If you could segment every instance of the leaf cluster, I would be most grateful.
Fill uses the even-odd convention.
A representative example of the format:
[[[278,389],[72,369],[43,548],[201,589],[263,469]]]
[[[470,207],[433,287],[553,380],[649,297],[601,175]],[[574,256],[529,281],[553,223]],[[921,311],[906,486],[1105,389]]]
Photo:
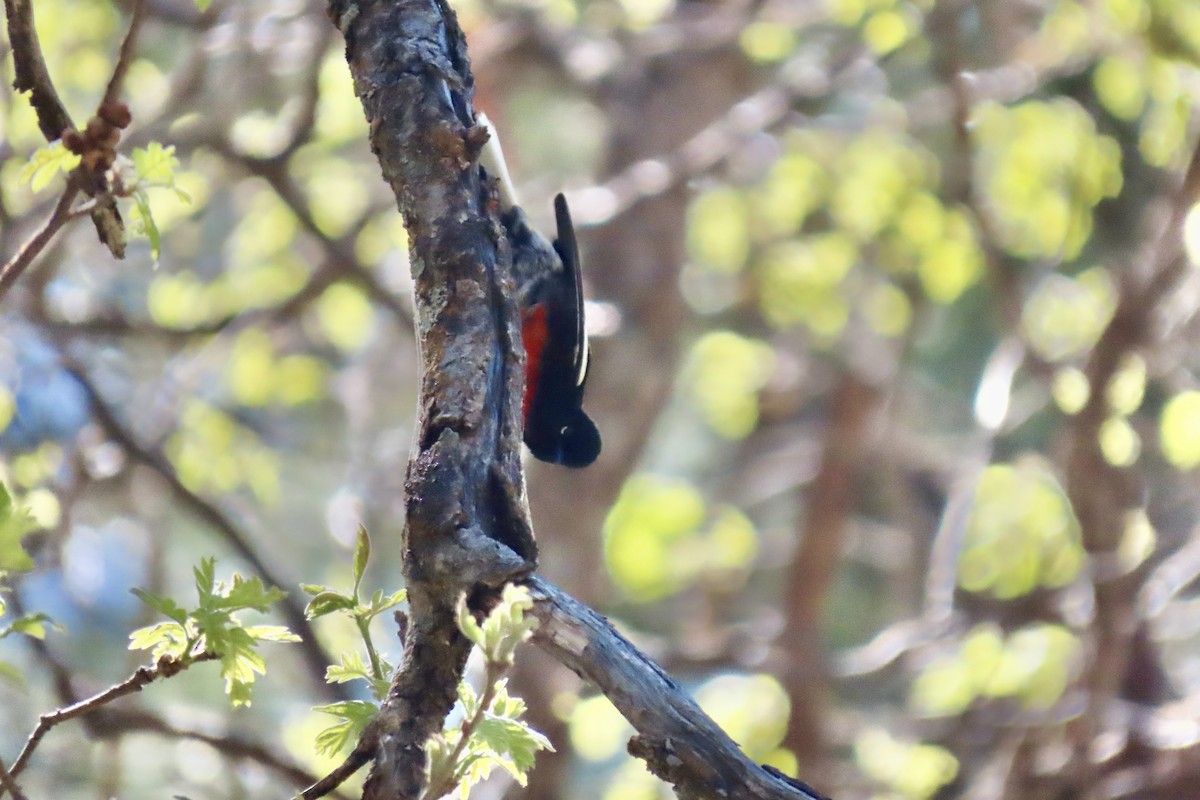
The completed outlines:
[[[387,595],[378,589],[368,600],[361,597],[361,585],[371,554],[370,538],[364,526],[359,526],[353,560],[353,585],[349,592],[314,584],[303,584],[302,589],[312,597],[306,608],[306,616],[311,619],[337,613],[349,615],[363,640],[367,656],[366,662],[358,652],[342,653],[340,664],[328,666],[325,679],[330,683],[346,683],[356,680],[365,681],[377,703],[386,696],[394,666],[380,655],[371,638],[370,623],[376,616],[405,602],[408,594],[403,589]],[[378,711],[378,704],[368,701],[346,701],[315,707],[318,711],[338,717],[339,721],[317,735],[316,752],[327,755],[336,754],[352,737],[356,739]]]
[[[177,185],[176,173],[180,165],[173,146],[165,146],[158,142],[150,142],[147,146],[134,148],[130,158],[119,157],[113,168],[113,194],[119,197],[130,197],[134,203],[134,232],[144,234],[149,241],[153,258],[157,263],[161,246],[161,234],[153,216],[148,189],[161,188],[172,190],[184,203],[191,203],[191,196]],[[17,176],[20,183],[28,184],[35,193],[44,190],[57,175],[70,173],[80,165],[80,156],[70,151],[59,138],[35,151]]]
[[[170,619],[130,633],[130,649],[150,650],[155,662],[171,661],[183,668],[200,659],[215,658],[219,660],[226,693],[234,707],[251,703],[251,688],[257,674],[265,674],[267,664],[256,648],[263,641],[294,642],[300,639],[285,627],[276,625],[245,625],[237,616],[238,612],[249,610],[265,613],[270,605],[284,598],[286,594],[277,588],[266,588],[259,578],[243,578],[235,572],[228,583],[215,581],[215,560],[207,557],[193,570],[199,603],[195,608],[185,609],[173,600],[136,588],[130,591],[152,608]]]
[[[39,529],[38,523],[26,509],[17,504],[5,485],[0,482],[0,592],[5,589],[3,581],[10,572],[27,572],[35,566],[33,560],[22,544],[22,539],[29,533]],[[20,616],[0,626],[0,640],[16,633],[43,640],[51,619],[47,614],[37,612]],[[0,676],[16,682],[23,682],[23,676],[15,667],[0,660]],[[8,606],[0,593],[0,617],[5,615]]]
[[[423,800],[434,800],[456,790],[465,800],[472,786],[488,777],[496,766],[504,769],[523,787],[539,749],[554,750],[549,740],[522,720],[526,707],[522,699],[508,695],[506,676],[512,665],[516,647],[527,639],[538,626],[538,619],[524,615],[534,604],[526,587],[510,584],[505,587],[500,601],[481,624],[476,621],[463,596],[458,603],[458,624],[464,635],[478,647],[485,659],[485,682],[482,694],[477,694],[464,680],[458,690],[462,715],[459,721],[430,738],[426,745],[429,778]]]

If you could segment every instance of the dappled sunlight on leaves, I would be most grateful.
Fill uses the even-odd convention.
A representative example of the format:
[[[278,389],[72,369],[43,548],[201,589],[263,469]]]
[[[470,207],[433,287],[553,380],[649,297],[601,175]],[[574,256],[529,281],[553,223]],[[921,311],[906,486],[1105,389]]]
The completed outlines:
[[[692,205],[688,229],[688,242],[691,253],[702,263],[718,272],[733,272],[741,270],[745,264],[750,251],[748,207],[740,192],[729,187],[711,190],[699,196]]]
[[[321,329],[330,342],[341,350],[347,352],[358,350],[366,343],[371,334],[374,324],[374,309],[360,289],[347,283],[340,282],[332,285],[323,293],[317,305],[317,315]]]
[[[1094,267],[1073,278],[1056,273],[1050,274],[1040,282],[1024,306],[1022,313],[1022,329],[1031,346],[1045,359],[1055,361],[1081,355],[1093,346],[1108,323],[1115,308],[1115,290],[1105,270]]]
[[[1180,469],[1192,469],[1200,464],[1200,391],[1188,390],[1175,395],[1163,406],[1159,424],[1160,446],[1164,456],[1169,463]]]
[[[995,464],[985,469],[977,484],[958,566],[959,585],[967,591],[987,593],[1004,600],[1018,597],[1040,587],[1060,587],[1073,580],[1081,565],[1083,557],[1078,524],[1067,499],[1056,479],[1043,465],[1030,461],[1011,464]]]
[[[605,696],[598,695],[581,699],[574,703],[568,718],[568,728],[573,750],[584,760],[596,762],[606,761],[625,751],[625,744],[635,731]]]
[[[1117,196],[1122,186],[1120,145],[1111,137],[1097,133],[1094,119],[1073,101],[1061,98],[1050,101],[1028,101],[1012,107],[991,104],[979,110],[974,135],[980,151],[977,173],[996,223],[1000,243],[1015,255],[1024,258],[1076,258],[1091,235],[1094,207],[1103,199]]]
[[[259,407],[274,404],[292,406],[316,401],[323,397],[329,369],[327,363],[311,355],[299,354],[280,356],[269,335],[260,329],[248,329],[237,336],[225,368],[225,383],[237,403],[244,406]]]
[[[918,713],[934,716],[960,714],[979,699],[1013,698],[1026,708],[1049,708],[1060,698],[1078,664],[1082,649],[1077,636],[1064,626],[1046,623],[1034,623],[1007,634],[996,625],[985,623],[973,628],[954,651],[938,657],[923,668],[911,688],[910,703]]]
[[[167,440],[166,451],[184,485],[197,492],[227,493],[244,487],[249,489],[259,502],[270,505],[279,495],[278,469],[278,454],[264,445],[253,431],[238,423],[229,415],[198,398],[191,398],[186,403],[180,416],[180,428]]]
[[[864,731],[857,736],[854,746],[855,761],[862,772],[877,782],[912,800],[926,800],[957,777],[959,762],[949,750],[932,744],[912,743],[898,740],[881,728],[873,727]]]
[[[670,595],[701,579],[711,584],[744,580],[744,570],[752,563],[758,552],[757,534],[751,521],[730,505],[708,507],[698,490],[686,481],[644,474],[635,476],[627,482],[605,523],[605,557],[614,581],[629,598],[637,602],[646,602]]]
[[[725,330],[705,334],[693,347],[685,374],[692,402],[698,407],[709,426],[722,436],[731,439],[743,438],[753,430],[758,420],[758,392],[766,383],[774,367],[773,353],[767,344]]]
[[[790,706],[787,694],[776,678],[766,674],[748,675],[727,674],[714,677],[695,691],[696,701],[712,718],[742,749],[752,760],[761,761],[778,748],[787,730]]]

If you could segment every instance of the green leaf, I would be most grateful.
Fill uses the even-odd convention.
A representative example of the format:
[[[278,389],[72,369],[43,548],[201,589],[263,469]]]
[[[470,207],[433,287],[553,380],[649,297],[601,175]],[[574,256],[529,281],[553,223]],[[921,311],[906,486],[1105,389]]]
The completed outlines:
[[[379,709],[375,704],[367,701],[351,700],[316,706],[312,710],[358,722],[367,723],[375,716]]]
[[[464,752],[455,770],[455,777],[458,782],[458,793],[461,800],[467,800],[474,785],[488,778],[495,766],[499,765],[512,774],[521,785],[525,786],[525,776],[518,773],[511,761],[501,758],[486,750]]]
[[[164,147],[160,142],[151,142],[144,148],[133,148],[132,159],[137,175],[138,183],[147,187],[155,187],[174,188],[179,161],[175,154],[175,146]]]
[[[209,557],[203,559],[198,567],[194,568],[195,585],[201,602],[201,607],[206,607],[206,601],[213,597],[215,583],[215,558]]]
[[[147,605],[153,609],[182,625],[186,623],[188,614],[186,610],[181,607],[172,599],[155,595],[139,588],[129,590]]]
[[[20,617],[9,625],[5,633],[17,633],[41,640],[45,638],[46,624],[50,619],[49,615],[40,612]]]
[[[26,572],[34,567],[34,561],[21,545],[22,537],[40,527],[26,510],[16,505],[6,486],[0,483],[0,571]]]
[[[350,737],[354,732],[355,724],[349,720],[343,720],[322,730],[315,738],[315,750],[319,755],[328,756],[334,756],[343,749]]]
[[[80,156],[67,150],[60,140],[56,140],[34,152],[29,161],[22,169],[18,177],[20,183],[28,183],[34,192],[40,192],[60,173],[68,173],[80,164]]]
[[[258,577],[246,579],[234,572],[231,581],[231,585],[214,607],[230,611],[251,610],[266,612],[270,605],[286,597],[286,593],[277,588],[267,589]]]
[[[270,625],[262,625],[258,626],[250,626],[243,629],[256,641],[287,642],[297,642],[301,641],[301,637],[291,632],[286,626]]]
[[[132,231],[145,235],[150,243],[152,256],[156,264],[161,254],[161,233],[154,219],[148,196],[144,190],[138,189],[133,192],[132,196],[135,202],[133,224]]]
[[[0,679],[7,681],[19,687],[23,687],[26,681],[23,673],[14,666],[6,662],[0,661]]]
[[[545,736],[518,720],[485,714],[484,718],[476,728],[472,737],[473,743],[477,742],[488,749],[497,763],[512,775],[522,786],[526,785],[526,775],[534,765],[537,750],[554,750]]]
[[[432,734],[424,745],[427,756],[427,786],[442,786],[451,780],[455,780],[457,772],[452,757],[455,744],[447,737],[446,732]]]
[[[373,618],[384,611],[388,610],[397,606],[406,601],[407,597],[407,591],[402,589],[389,595],[385,595],[380,591],[376,591],[372,597],[369,605],[362,610],[367,619]]]
[[[461,632],[473,643],[482,649],[485,645],[485,637],[482,629],[475,619],[467,604],[467,598],[465,592],[460,597],[456,607],[457,624]]]
[[[202,13],[207,11],[211,5],[211,0],[193,0],[194,4],[198,11],[202,12]]]
[[[469,719],[475,716],[479,708],[480,698],[469,683],[464,680],[460,682],[457,691],[459,700],[462,706],[464,718]]]
[[[226,692],[233,707],[251,706],[251,688],[249,683],[237,680],[227,681]]]
[[[174,622],[165,622],[135,630],[131,633],[129,650],[152,650],[152,658],[156,661],[165,656],[180,659],[188,655],[187,651],[191,640],[184,625]]]
[[[504,588],[500,602],[489,614],[481,626],[475,625],[468,610],[465,616],[470,618],[468,625],[473,626],[474,630],[463,629],[464,634],[481,648],[489,662],[502,665],[511,665],[516,647],[528,638],[539,622],[535,617],[526,618],[524,612],[532,607],[533,602],[526,587],[508,583]],[[465,606],[465,601],[461,601],[459,623],[461,627],[464,623],[462,610]]]
[[[235,628],[228,629],[222,642],[218,645],[211,639],[207,640],[208,648],[220,652],[221,673],[226,682],[226,692],[233,706],[250,706],[250,691],[257,674],[265,674],[266,668],[265,661],[255,648],[255,640],[245,628]]]
[[[346,701],[315,707],[314,710],[342,718],[342,720],[319,733],[316,738],[315,746],[318,753],[324,755],[334,755],[341,750],[351,737],[357,738],[378,712],[378,707],[366,701]]]
[[[327,668],[325,680],[329,683],[344,683],[357,679],[371,681],[372,677],[365,663],[358,653],[352,652],[341,655],[341,666],[332,665]]]
[[[315,596],[307,605],[305,609],[306,618],[313,619],[339,611],[353,609],[357,605],[354,599],[333,590],[326,590]]]
[[[361,581],[368,563],[370,555],[370,540],[365,526],[360,524],[357,531],[356,542],[353,560],[353,596],[357,601]]]

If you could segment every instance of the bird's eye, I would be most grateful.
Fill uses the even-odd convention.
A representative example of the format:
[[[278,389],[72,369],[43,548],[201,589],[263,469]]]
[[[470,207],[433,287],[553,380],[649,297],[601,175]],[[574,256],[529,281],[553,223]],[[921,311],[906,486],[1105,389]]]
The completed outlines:
[[[565,437],[570,436],[572,432],[572,429],[570,425],[565,425],[560,429],[559,434],[560,436]]]

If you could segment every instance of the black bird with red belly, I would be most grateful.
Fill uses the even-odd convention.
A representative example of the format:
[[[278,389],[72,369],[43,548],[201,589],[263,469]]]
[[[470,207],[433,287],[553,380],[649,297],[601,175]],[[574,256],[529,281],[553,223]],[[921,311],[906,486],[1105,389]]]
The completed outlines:
[[[530,281],[521,298],[522,337],[526,352],[526,386],[523,400],[524,440],[534,456],[544,461],[575,468],[585,467],[595,461],[601,449],[600,433],[582,407],[588,372],[588,346],[585,323],[579,251],[566,199],[559,193],[554,201],[557,233],[553,246],[559,264],[543,270]]]

